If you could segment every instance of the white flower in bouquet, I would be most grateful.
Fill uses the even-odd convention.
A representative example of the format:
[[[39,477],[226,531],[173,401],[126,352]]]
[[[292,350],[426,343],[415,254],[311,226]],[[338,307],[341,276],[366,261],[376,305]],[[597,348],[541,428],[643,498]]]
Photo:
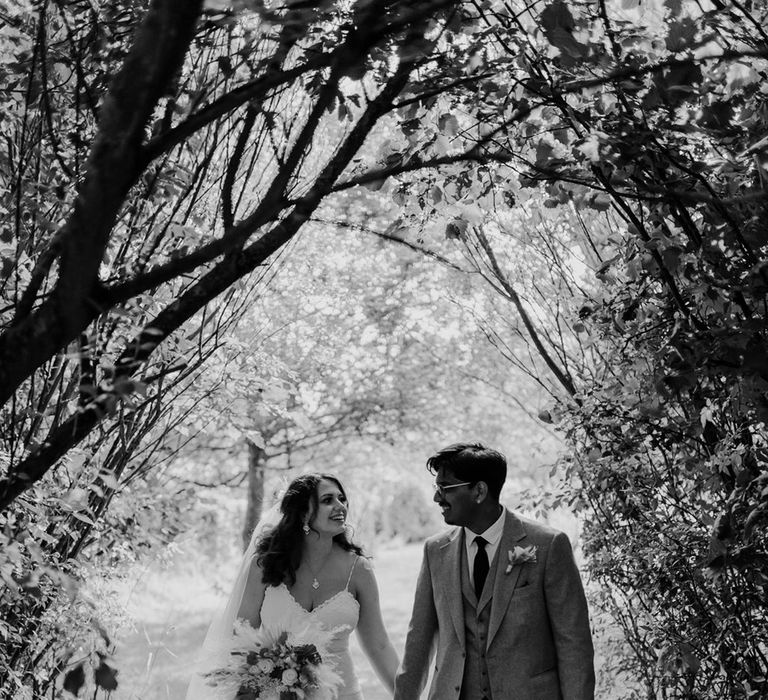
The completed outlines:
[[[255,631],[247,622],[237,621],[232,641],[222,665],[204,674],[217,693],[236,694],[238,698],[258,700],[270,700],[280,698],[293,698],[297,700],[334,700],[342,678],[331,668],[327,658],[327,650],[330,640],[338,630],[327,631],[318,625],[305,624],[292,630],[262,627]]]
[[[262,673],[268,675],[272,672],[274,668],[274,664],[269,658],[264,658],[258,661],[257,666],[258,670]]]

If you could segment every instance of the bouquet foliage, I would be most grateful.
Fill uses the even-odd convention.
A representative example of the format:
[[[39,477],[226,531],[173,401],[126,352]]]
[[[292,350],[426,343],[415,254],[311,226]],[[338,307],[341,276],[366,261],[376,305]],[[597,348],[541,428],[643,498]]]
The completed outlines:
[[[296,631],[261,626],[257,631],[246,622],[237,621],[233,641],[225,664],[205,673],[208,684],[238,700],[331,700],[336,697],[336,691],[341,682],[340,678],[327,662],[326,647],[333,633],[314,626],[306,626]]]

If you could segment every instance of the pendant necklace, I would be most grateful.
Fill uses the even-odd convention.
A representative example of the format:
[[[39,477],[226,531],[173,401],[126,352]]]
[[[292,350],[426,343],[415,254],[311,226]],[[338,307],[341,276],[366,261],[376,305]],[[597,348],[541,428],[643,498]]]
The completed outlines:
[[[307,559],[307,567],[313,575],[313,579],[311,585],[314,590],[318,590],[320,583],[317,577],[322,571],[330,557],[330,552],[326,556],[321,565],[315,572],[310,565]]]

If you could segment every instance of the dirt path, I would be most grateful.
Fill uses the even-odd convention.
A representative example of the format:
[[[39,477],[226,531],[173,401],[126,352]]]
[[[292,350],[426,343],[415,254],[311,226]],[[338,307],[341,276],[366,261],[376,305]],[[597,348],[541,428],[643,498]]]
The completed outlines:
[[[201,644],[211,617],[222,599],[212,591],[204,572],[185,576],[169,571],[153,575],[131,599],[137,630],[119,640],[116,657],[119,670],[119,689],[114,695],[115,700],[183,700],[195,655]],[[402,653],[412,604],[412,597],[421,557],[421,544],[379,550],[373,560],[380,589],[383,617],[398,653]],[[353,637],[352,653],[366,700],[384,700],[388,697]]]
[[[212,587],[216,579],[229,583],[235,572],[201,571],[182,573],[171,571],[147,577],[142,586],[131,598],[132,613],[136,623],[136,630],[119,640],[116,659],[120,672],[119,689],[114,695],[114,700],[183,700],[189,678],[194,668],[195,655],[199,649],[211,618],[223,600],[224,591],[215,592]],[[379,584],[383,618],[398,654],[402,655],[412,605],[413,593],[421,559],[422,544],[412,544],[397,547],[391,546],[378,550],[373,560]],[[389,700],[387,694],[357,644],[354,634],[352,640],[352,654],[366,700]],[[613,689],[599,693],[600,700],[624,696]],[[599,673],[604,651],[599,649],[596,660]]]

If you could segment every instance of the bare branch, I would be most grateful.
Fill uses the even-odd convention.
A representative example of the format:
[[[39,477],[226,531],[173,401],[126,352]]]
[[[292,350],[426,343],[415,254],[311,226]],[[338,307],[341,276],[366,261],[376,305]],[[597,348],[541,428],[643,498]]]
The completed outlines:
[[[509,282],[499,266],[494,253],[485,235],[479,228],[475,228],[474,232],[487,256],[492,269],[499,283],[503,288],[507,296],[512,302],[517,310],[536,349],[539,354],[559,382],[571,396],[575,396],[576,390],[572,380],[565,370],[559,367],[542,343],[540,337],[521,301],[519,296]]]

